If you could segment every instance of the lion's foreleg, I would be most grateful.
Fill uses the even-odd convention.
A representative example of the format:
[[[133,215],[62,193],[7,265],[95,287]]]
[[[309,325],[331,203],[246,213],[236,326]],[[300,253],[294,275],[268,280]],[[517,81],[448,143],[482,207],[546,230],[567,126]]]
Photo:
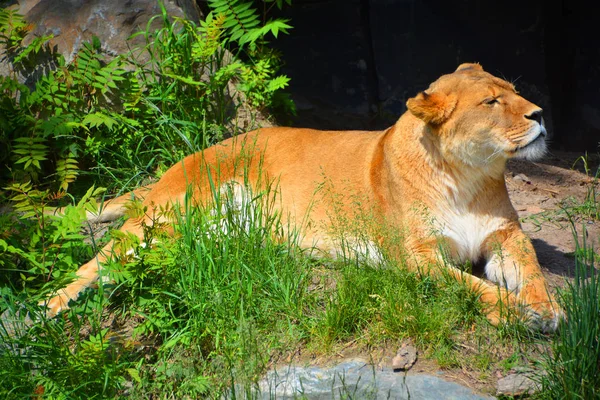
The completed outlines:
[[[541,323],[543,330],[554,330],[562,313],[554,300],[544,277],[531,241],[518,227],[513,227],[496,232],[487,239],[484,245],[488,262],[485,268],[486,276],[491,280],[500,284],[510,291],[515,293],[520,304],[527,307],[531,323]]]

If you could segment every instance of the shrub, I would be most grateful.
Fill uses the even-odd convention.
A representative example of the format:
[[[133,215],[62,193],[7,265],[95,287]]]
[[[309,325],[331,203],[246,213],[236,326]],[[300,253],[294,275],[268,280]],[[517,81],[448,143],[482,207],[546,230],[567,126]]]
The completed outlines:
[[[32,183],[34,188],[40,185],[55,192],[67,192],[80,175],[94,173],[83,186],[89,186],[91,179],[101,184],[134,185],[163,165],[171,165],[186,155],[202,149],[227,135],[237,134],[236,111],[243,101],[258,110],[276,105],[277,94],[289,81],[288,77],[276,75],[277,62],[274,54],[258,46],[267,34],[286,30],[289,26],[279,19],[265,25],[253,24],[252,39],[235,36],[228,23],[232,16],[219,8],[198,25],[183,19],[169,17],[161,4],[162,14],[153,18],[162,21],[162,27],[155,32],[150,30],[151,20],[146,30],[135,35],[144,37],[146,45],[111,60],[103,53],[98,37],[86,43],[70,62],[49,50],[48,42],[53,36],[37,37],[29,46],[22,43],[30,29],[21,15],[9,10],[0,10],[0,38],[13,69],[11,75],[0,78],[0,163],[3,167],[0,182]],[[51,58],[51,68],[34,75],[29,68],[42,56]],[[227,52],[232,48],[239,54],[242,50],[253,56],[243,61]],[[26,85],[19,83],[18,76],[28,70],[32,80]],[[250,3],[244,3],[247,12],[255,12]],[[244,40],[245,48],[231,47]]]

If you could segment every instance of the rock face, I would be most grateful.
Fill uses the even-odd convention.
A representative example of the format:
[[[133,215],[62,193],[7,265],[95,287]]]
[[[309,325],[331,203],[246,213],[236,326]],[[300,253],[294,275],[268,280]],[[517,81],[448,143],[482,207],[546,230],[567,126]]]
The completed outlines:
[[[60,53],[69,62],[85,42],[91,41],[94,36],[99,38],[104,52],[109,55],[125,54],[131,47],[143,44],[144,39],[140,36],[131,40],[127,40],[132,34],[145,29],[152,16],[161,14],[161,10],[156,0],[23,0],[9,7],[25,16],[25,20],[34,27],[26,38],[25,43],[37,36],[54,34],[54,38],[49,43],[48,48],[37,56],[35,65],[32,69],[13,71],[5,59],[0,60],[0,75],[16,74],[20,81],[30,84],[36,81],[37,76],[46,70],[55,68],[53,54]],[[176,17],[185,17],[198,21],[201,15],[194,0],[165,0],[164,5],[168,15]],[[152,23],[152,28],[160,27],[161,21],[157,19]]]
[[[396,373],[389,369],[380,370],[362,360],[357,359],[343,362],[331,368],[291,366],[285,367],[276,371],[270,371],[265,379],[258,384],[258,388],[254,392],[252,398],[265,399],[292,399],[301,398],[314,400],[351,398],[362,399],[408,399],[431,400],[447,399],[464,400],[483,400],[492,398],[476,394],[469,388],[429,375],[409,375],[402,373]]]
[[[107,53],[115,55],[124,53],[128,50],[127,40],[133,33],[145,29],[150,18],[161,13],[157,0],[24,0],[19,3],[18,13],[25,15],[26,21],[35,25],[32,33],[39,36],[52,33],[56,36],[52,43],[56,45],[59,52],[69,61],[85,41],[90,41],[94,35],[100,38],[103,48]],[[190,19],[198,21],[200,14],[195,2],[191,0],[165,0],[164,5],[169,15],[181,17],[185,16]]]

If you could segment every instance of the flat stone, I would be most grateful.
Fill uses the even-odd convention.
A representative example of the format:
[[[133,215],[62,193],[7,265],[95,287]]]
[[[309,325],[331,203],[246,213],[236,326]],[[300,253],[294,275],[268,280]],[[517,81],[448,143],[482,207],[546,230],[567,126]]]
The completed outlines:
[[[540,389],[540,384],[532,379],[532,373],[515,373],[514,374],[510,374],[505,377],[498,380],[497,387],[497,395],[512,396],[517,396],[525,394],[532,394],[536,392]]]
[[[313,400],[350,398],[363,399],[404,399],[419,400],[462,399],[471,400],[494,399],[476,393],[471,389],[452,382],[446,381],[438,377],[422,374],[397,374],[390,368],[379,369],[363,360],[354,359],[345,361],[331,368],[312,366],[302,366],[292,365],[268,372],[266,378],[259,382],[250,394],[246,393],[248,397],[260,399],[295,399],[300,398]],[[239,388],[238,398],[245,393]]]

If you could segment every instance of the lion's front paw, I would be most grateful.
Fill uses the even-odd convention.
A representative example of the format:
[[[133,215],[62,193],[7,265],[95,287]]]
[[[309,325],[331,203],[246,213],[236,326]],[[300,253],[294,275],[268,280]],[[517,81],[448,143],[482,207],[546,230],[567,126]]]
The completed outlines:
[[[558,327],[560,321],[564,319],[564,313],[555,300],[549,300],[547,301],[534,303],[524,304],[526,321],[527,325],[536,330],[540,330],[545,333],[554,332]]]

